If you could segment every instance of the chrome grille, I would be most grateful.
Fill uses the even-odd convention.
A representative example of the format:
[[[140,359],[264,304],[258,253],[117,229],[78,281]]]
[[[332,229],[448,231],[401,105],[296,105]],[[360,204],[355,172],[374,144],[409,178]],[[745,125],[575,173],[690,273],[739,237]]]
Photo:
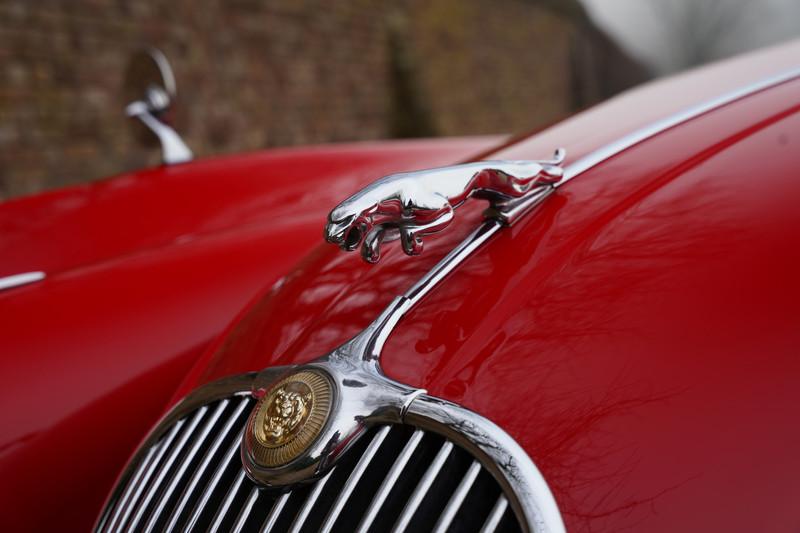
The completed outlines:
[[[436,433],[405,425],[385,425],[372,428],[325,477],[311,484],[283,493],[260,488],[244,474],[239,453],[240,437],[255,400],[243,395],[216,401],[192,410],[164,429],[149,449],[144,450],[108,506],[98,527],[99,531],[359,531],[517,531],[521,528],[500,486],[486,469],[467,451]]]

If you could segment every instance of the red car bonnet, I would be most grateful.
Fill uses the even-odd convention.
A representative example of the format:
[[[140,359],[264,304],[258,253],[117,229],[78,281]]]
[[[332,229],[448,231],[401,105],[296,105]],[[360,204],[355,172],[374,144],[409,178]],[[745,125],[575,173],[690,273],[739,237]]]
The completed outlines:
[[[564,187],[518,225],[504,231],[473,255],[401,322],[384,347],[383,365],[389,376],[471,408],[502,426],[528,451],[552,487],[569,529],[672,531],[688,523],[705,530],[790,525],[798,470],[797,387],[800,299],[800,212],[795,208],[800,186],[797,179],[800,81],[791,81],[744,98],[658,135],[593,168]],[[331,350],[365,327],[393,297],[410,286],[477,224],[479,210],[460,213],[457,230],[430,240],[421,258],[406,258],[395,248],[375,267],[324,243],[246,311],[189,376],[174,400],[200,384],[222,376],[277,365],[304,363]],[[581,122],[579,118],[491,156],[538,159],[561,144],[563,131]],[[566,162],[597,147],[583,137]],[[618,105],[613,102],[584,119],[589,125]],[[771,487],[762,497],[742,487]],[[617,122],[638,123],[638,117]]]

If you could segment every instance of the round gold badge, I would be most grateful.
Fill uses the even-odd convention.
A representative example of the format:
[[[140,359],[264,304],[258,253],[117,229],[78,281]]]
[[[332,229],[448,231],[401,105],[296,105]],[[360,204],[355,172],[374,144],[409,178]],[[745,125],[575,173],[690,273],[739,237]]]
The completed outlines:
[[[272,386],[260,400],[250,421],[246,437],[248,447],[255,462],[264,467],[270,468],[285,465],[300,455],[311,445],[322,429],[329,414],[332,400],[330,381],[320,373],[312,371],[302,371],[284,378]]]

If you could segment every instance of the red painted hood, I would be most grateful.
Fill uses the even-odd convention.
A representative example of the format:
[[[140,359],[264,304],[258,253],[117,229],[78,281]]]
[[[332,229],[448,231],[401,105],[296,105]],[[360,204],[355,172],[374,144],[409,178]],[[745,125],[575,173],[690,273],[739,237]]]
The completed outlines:
[[[325,207],[369,181],[375,173],[396,171],[399,161],[417,160],[421,164],[441,164],[475,154],[501,142],[502,135],[466,138],[362,143],[271,150],[244,156],[232,156],[143,170],[86,184],[13,200],[0,205],[0,277],[31,271],[44,271],[49,275],[161,247],[185,244],[215,233],[230,231],[243,231],[260,226],[301,226],[324,215]]]
[[[499,424],[524,446],[549,481],[570,530],[610,530],[673,531],[687,526],[699,530],[793,529],[800,525],[796,510],[800,403],[800,327],[800,212],[797,208],[800,160],[800,81],[792,81],[745,98],[665,132],[622,153],[576,178],[520,223],[500,233],[459,268],[402,321],[385,346],[383,364],[389,376],[472,408]],[[357,256],[322,244],[250,307],[188,377],[176,399],[199,384],[221,376],[275,365],[302,363],[324,354],[365,327],[394,296],[403,292],[476,225],[480,211],[461,212],[456,230],[428,241],[423,256],[409,259],[393,248],[377,267],[363,264]],[[760,70],[774,74],[799,57],[797,44],[647,87],[498,152],[491,157],[540,158],[565,145],[571,161],[629,129],[658,118],[673,102],[694,103],[757,78]]]
[[[366,184],[376,174],[453,163],[498,143],[496,136],[458,139],[370,143],[278,151],[150,170],[0,205],[0,251],[2,275],[41,269],[48,273],[45,281],[0,292],[0,503],[0,524],[8,531],[41,531],[52,527],[53,517],[58,517],[60,529],[88,530],[125,461],[154,422],[188,369],[255,293],[277,280],[318,241],[328,205]],[[46,483],[48,513],[39,512]],[[82,490],[74,490],[78,477]]]

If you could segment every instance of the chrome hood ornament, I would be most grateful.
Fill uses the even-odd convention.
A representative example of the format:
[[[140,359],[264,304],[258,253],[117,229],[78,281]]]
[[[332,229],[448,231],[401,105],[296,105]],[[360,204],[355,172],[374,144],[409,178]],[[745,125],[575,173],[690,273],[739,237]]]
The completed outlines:
[[[445,276],[495,233],[545,198],[564,177],[563,162],[566,152],[559,148],[551,161],[487,161],[392,175],[382,178],[348,199],[331,212],[325,231],[326,240],[338,244],[345,250],[353,250],[361,246],[364,259],[373,263],[379,259],[381,242],[394,238],[400,238],[405,252],[411,255],[421,253],[423,236],[443,229],[453,220],[454,210],[472,196],[490,201],[486,221],[402,295],[397,296],[365,330],[329,353],[278,376],[272,371],[264,371],[257,377],[253,389],[259,403],[251,413],[241,447],[242,466],[253,481],[267,487],[281,488],[316,479],[331,469],[348,447],[363,434],[370,423],[402,423],[410,405],[426,391],[390,379],[383,372],[380,362],[382,347],[400,319]]]
[[[427,395],[425,390],[392,380],[383,373],[380,361],[383,345],[402,317],[451,271],[494,234],[544,199],[563,178],[564,150],[557,150],[552,161],[487,161],[386,176],[345,201],[331,212],[325,231],[326,240],[351,251],[361,246],[365,261],[378,261],[382,241],[399,238],[409,256],[421,252],[423,236],[444,229],[453,218],[454,210],[472,196],[490,201],[487,220],[403,294],[396,297],[365,330],[325,355],[305,364],[284,369],[267,368],[255,377],[251,388],[259,403],[250,413],[240,451],[243,469],[253,481],[263,487],[282,490],[325,478],[346,452],[373,424],[401,424],[426,407],[442,415],[451,404]],[[522,497],[517,511],[536,531],[563,532],[563,525],[556,505],[543,479],[524,451],[509,455],[500,441],[507,439],[499,428],[483,429],[467,416],[464,420],[448,419],[446,424],[458,425],[458,433],[467,433],[481,451],[501,465],[497,475],[507,480]]]
[[[231,389],[259,399],[248,418],[244,437],[235,439],[246,475],[260,486],[251,493],[257,496],[262,487],[286,490],[303,483],[319,481],[304,507],[307,513],[341,456],[365,433],[369,425],[401,423],[424,428],[423,423],[435,422],[446,438],[461,436],[460,443],[494,463],[493,476],[514,490],[509,504],[528,530],[538,532],[564,532],[564,526],[554,497],[530,458],[503,430],[476,414],[449,402],[427,395],[425,391],[387,378],[381,369],[380,358],[383,345],[400,320],[441,281],[500,230],[514,222],[564,184],[619,153],[659,133],[747,95],[800,76],[800,70],[793,70],[693,107],[638,130],[575,161],[561,171],[564,152],[559,149],[553,161],[528,162],[529,172],[516,175],[513,167],[527,162],[486,162],[387,176],[345,201],[330,214],[325,239],[351,251],[364,243],[368,253],[389,237],[413,239],[443,229],[452,218],[452,211],[472,195],[490,199],[486,220],[402,295],[397,296],[365,330],[324,356],[300,366],[265,368],[262,372],[228,377],[208,384],[183,400],[156,429],[177,432],[180,418],[190,409],[205,408],[209,399],[227,398]],[[114,527],[133,487],[140,487],[131,465],[146,465],[165,431],[153,431],[126,472],[130,485],[119,484],[111,502],[122,501],[109,520]],[[285,447],[287,453],[268,458],[264,451]],[[437,197],[430,205],[416,200]],[[330,511],[335,519],[342,507]],[[454,181],[443,184],[445,176]]]
[[[550,189],[562,180],[564,171],[561,165],[565,157],[565,150],[557,149],[552,160],[498,161],[482,161],[412,172],[398,173],[381,178],[344,201],[330,212],[325,230],[325,239],[347,251],[353,251],[360,246],[363,259],[370,263],[379,262],[381,242],[400,239],[406,255],[416,255],[422,252],[424,236],[446,229],[454,217],[454,210],[471,197],[489,200],[493,212],[503,211],[516,200]]]

